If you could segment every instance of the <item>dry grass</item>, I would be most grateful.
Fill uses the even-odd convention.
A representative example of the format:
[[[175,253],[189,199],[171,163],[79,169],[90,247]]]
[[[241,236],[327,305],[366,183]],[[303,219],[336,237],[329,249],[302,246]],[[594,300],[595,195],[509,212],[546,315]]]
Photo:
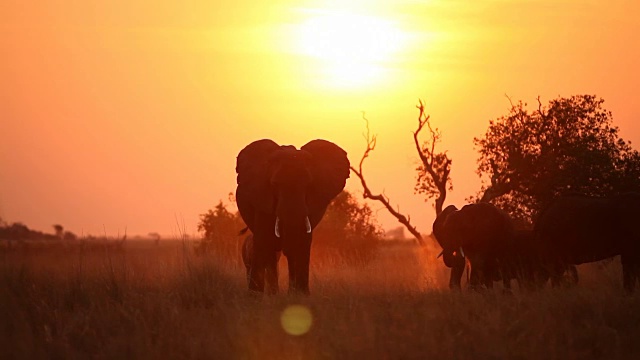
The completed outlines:
[[[311,297],[290,296],[285,293],[272,297],[256,298],[246,293],[243,269],[236,259],[222,261],[193,255],[191,245],[178,242],[159,244],[129,242],[123,246],[59,246],[0,249],[0,358],[109,359],[205,359],[417,359],[440,358],[472,359],[640,358],[640,296],[623,296],[618,260],[603,267],[592,265],[580,268],[581,285],[570,289],[548,289],[538,292],[503,295],[499,288],[490,293],[452,293],[446,288],[447,272],[435,259],[436,250],[397,245],[384,248],[377,260],[365,266],[347,266],[338,259],[324,259],[311,268]],[[311,310],[313,322],[310,332],[301,336],[288,335],[280,326],[280,314],[290,304],[303,304]],[[281,287],[286,289],[286,272],[282,259]]]

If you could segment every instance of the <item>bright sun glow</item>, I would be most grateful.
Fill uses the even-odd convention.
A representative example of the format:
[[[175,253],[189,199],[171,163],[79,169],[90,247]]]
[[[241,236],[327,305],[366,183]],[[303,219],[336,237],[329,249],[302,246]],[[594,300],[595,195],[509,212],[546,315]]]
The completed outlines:
[[[322,61],[327,79],[333,85],[343,87],[355,87],[369,84],[379,80],[383,76],[394,56],[403,46],[405,36],[392,22],[376,17],[361,15],[345,12],[313,12],[314,16],[300,25],[297,31],[299,51]]]

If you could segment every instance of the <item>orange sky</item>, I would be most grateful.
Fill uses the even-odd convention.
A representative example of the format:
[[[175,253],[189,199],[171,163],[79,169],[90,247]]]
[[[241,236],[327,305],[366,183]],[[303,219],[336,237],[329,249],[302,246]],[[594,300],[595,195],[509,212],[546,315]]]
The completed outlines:
[[[326,138],[346,148],[352,162],[358,162],[363,149],[361,110],[366,112],[374,132],[379,134],[378,146],[364,169],[373,191],[383,191],[427,234],[434,215],[433,207],[413,194],[416,159],[410,132],[416,127],[416,99],[425,99],[434,124],[443,131],[443,144],[453,161],[453,191],[446,202],[459,205],[479,188],[472,138],[485,132],[489,120],[506,113],[510,105],[504,95],[534,103],[538,94],[545,102],[555,97],[587,93],[604,97],[624,138],[640,144],[640,74],[637,65],[640,55],[640,5],[632,1],[503,0],[363,1],[191,1],[186,5],[164,0],[88,1],[42,0],[31,6],[24,1],[10,0],[0,4],[0,217],[7,221],[20,221],[37,230],[52,231],[51,225],[58,223],[78,234],[135,234],[155,231],[168,236],[179,234],[176,220],[194,235],[198,216],[235,189],[235,155],[250,141],[267,137],[284,144],[301,145],[314,138]],[[382,209],[378,216],[387,229],[397,225]],[[346,188],[358,192],[361,187],[353,175]]]

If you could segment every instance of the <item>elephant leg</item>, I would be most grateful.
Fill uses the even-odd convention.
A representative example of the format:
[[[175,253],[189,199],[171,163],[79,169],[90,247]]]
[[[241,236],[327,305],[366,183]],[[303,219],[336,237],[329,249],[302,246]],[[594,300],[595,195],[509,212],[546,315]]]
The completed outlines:
[[[247,286],[251,287],[251,267],[250,265],[246,265],[246,272]]]
[[[502,274],[503,288],[503,292],[506,293],[511,293],[511,280],[507,274],[503,272]]]
[[[559,287],[562,285],[562,281],[566,266],[565,266],[561,264],[554,264],[550,269],[550,274],[549,274],[552,287]]]
[[[634,289],[636,281],[638,280],[639,275],[640,265],[637,260],[623,254],[621,257],[623,276],[623,284],[624,290],[628,293],[632,293]]]
[[[254,256],[253,239],[253,235],[249,234],[245,239],[243,243],[242,250],[242,259],[246,269],[246,273],[247,283],[249,287],[251,283],[251,272]]]
[[[459,267],[457,263],[456,266],[455,266],[451,268],[449,284],[449,288],[453,290],[457,290],[461,289],[461,279],[463,275],[465,268],[465,264],[463,263]]]
[[[269,251],[259,246],[260,242],[254,241],[253,253],[250,259],[249,267],[247,265],[248,274],[249,291],[264,292],[265,282],[265,273],[269,257]]]
[[[472,290],[478,290],[481,285],[482,280],[480,270],[475,267],[472,264],[470,272],[469,284],[469,288]]]
[[[579,280],[577,269],[575,265],[569,265],[566,271],[568,274],[570,285],[572,285],[572,286],[577,284]]]
[[[303,254],[297,254],[302,256],[291,257],[287,257],[289,276],[289,293],[296,293],[309,294],[309,257],[304,257]]]
[[[488,271],[486,262],[482,259],[476,259],[471,261],[470,288],[474,290],[479,290],[483,285],[488,288],[493,288],[493,278],[492,274]]]
[[[482,275],[483,277],[483,284],[487,289],[491,289],[493,288],[494,278],[493,274],[485,269],[485,270]]]
[[[525,289],[528,291],[532,291],[541,289],[546,281],[546,277],[544,268],[539,264],[527,264],[522,269],[518,278],[518,282],[520,287]]]
[[[264,292],[265,278],[265,269],[264,265],[254,262],[248,270],[249,291]]]
[[[275,251],[268,260],[265,271],[265,279],[267,288],[266,290],[268,294],[276,294],[279,292],[278,279],[278,265],[279,253]]]

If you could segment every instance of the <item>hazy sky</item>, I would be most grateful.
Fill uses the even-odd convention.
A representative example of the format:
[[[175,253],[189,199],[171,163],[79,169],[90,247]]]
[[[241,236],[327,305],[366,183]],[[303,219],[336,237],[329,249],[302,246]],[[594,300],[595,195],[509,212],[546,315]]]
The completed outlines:
[[[198,216],[235,190],[235,156],[250,141],[269,137],[280,143],[300,146],[314,138],[326,138],[345,148],[353,164],[359,160],[364,147],[362,111],[366,111],[373,132],[378,134],[378,146],[365,165],[365,174],[374,192],[384,191],[413,220],[421,231],[429,234],[434,215],[432,204],[413,194],[417,156],[410,136],[417,123],[415,106],[419,97],[425,100],[433,122],[443,133],[442,147],[450,152],[454,190],[446,201],[458,205],[480,188],[472,139],[483,134],[490,120],[507,113],[510,104],[504,94],[533,103],[539,94],[544,102],[559,96],[595,94],[604,98],[624,138],[640,145],[640,73],[637,66],[640,56],[640,3],[633,1],[500,0],[366,1],[169,1],[163,0],[69,1],[2,1],[0,8],[0,217],[9,222],[20,221],[37,230],[52,231],[51,224],[61,224],[77,234],[145,234],[151,231],[176,236],[179,224],[195,235]],[[382,209],[378,217],[386,229],[398,226]],[[346,188],[361,194],[360,184],[353,174]]]

